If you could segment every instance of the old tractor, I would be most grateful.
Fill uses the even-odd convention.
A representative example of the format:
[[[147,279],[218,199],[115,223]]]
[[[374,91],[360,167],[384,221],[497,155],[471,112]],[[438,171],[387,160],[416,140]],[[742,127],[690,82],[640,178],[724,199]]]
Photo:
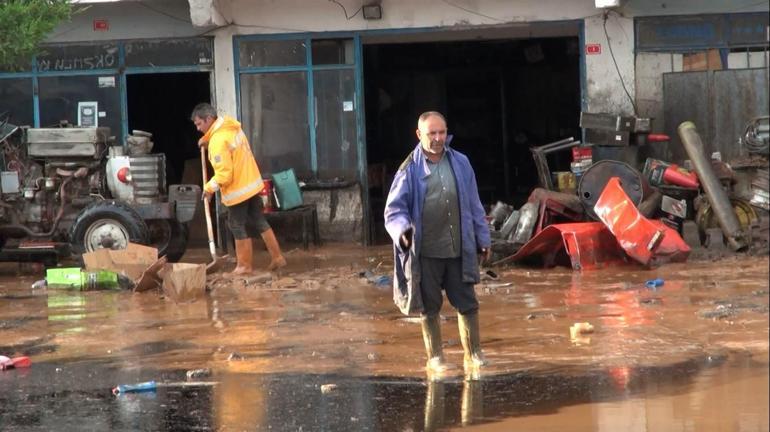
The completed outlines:
[[[151,154],[150,134],[130,135],[125,146],[115,144],[108,127],[87,127],[28,128],[16,126],[0,120],[0,261],[21,261],[53,263],[64,257],[76,257],[100,248],[123,249],[131,242],[154,246],[171,261],[176,261],[184,254],[188,239],[187,224],[193,217],[200,198],[200,187],[196,185],[166,185],[165,154]]]

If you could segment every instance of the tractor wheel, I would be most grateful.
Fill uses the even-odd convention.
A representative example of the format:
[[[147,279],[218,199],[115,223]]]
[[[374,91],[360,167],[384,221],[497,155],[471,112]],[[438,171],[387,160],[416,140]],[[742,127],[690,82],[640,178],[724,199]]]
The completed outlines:
[[[94,202],[82,210],[75,220],[70,230],[69,237],[73,253],[78,256],[82,254],[104,248],[116,250],[125,249],[129,242],[144,244],[149,243],[149,233],[148,228],[144,221],[135,210],[123,202],[111,200]]]
[[[189,231],[187,225],[174,219],[154,219],[148,221],[148,225],[150,234],[150,244],[158,249],[158,256],[166,256],[169,262],[177,262],[184,254],[186,250],[189,235]]]

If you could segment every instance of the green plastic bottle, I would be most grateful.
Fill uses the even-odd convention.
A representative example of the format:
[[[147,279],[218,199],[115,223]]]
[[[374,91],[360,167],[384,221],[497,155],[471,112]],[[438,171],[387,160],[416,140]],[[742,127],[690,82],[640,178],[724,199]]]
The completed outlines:
[[[46,284],[48,288],[61,289],[68,289],[84,291],[99,290],[115,290],[131,288],[133,284],[130,279],[115,272],[104,270],[86,271],[76,267],[74,268],[52,268],[46,270]]]

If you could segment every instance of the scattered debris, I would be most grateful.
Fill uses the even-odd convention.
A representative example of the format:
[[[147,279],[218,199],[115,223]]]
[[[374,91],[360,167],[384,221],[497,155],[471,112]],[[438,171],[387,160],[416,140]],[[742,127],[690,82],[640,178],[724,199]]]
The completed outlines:
[[[661,298],[657,297],[648,297],[650,298],[645,298],[640,300],[640,304],[647,305],[658,305],[663,304],[663,300]]]
[[[664,285],[665,281],[661,278],[658,278],[654,279],[648,280],[644,283],[647,288],[654,289],[658,288]]]
[[[112,394],[117,395],[127,393],[149,392],[153,392],[157,390],[157,385],[155,381],[149,381],[145,382],[136,384],[125,384],[119,385],[112,389]]]
[[[160,270],[167,264],[167,257],[163,256],[158,259],[145,270],[136,281],[136,285],[133,292],[142,292],[160,288],[162,283],[162,279],[159,275]]]
[[[644,217],[630,200],[617,177],[613,177],[608,182],[595,204],[595,210],[597,215],[617,239],[621,246],[629,256],[644,265],[657,265],[667,262],[681,262],[686,261],[691,250],[678,233],[658,220],[650,220]]]
[[[205,294],[206,275],[206,264],[173,263],[168,264],[161,269],[159,273],[163,281],[162,288],[165,295],[178,302],[193,301],[201,297]]]
[[[112,393],[117,396],[121,394],[128,393],[155,392],[160,387],[193,387],[214,386],[220,384],[217,382],[189,381],[185,382],[157,382],[153,380],[153,381],[144,382],[136,384],[127,384],[119,385],[112,389]]]
[[[53,289],[68,289],[84,291],[104,290],[134,289],[135,283],[130,278],[122,274],[107,270],[99,270],[89,271],[83,270],[77,267],[69,267],[67,268],[50,268],[46,270],[46,278],[43,282],[45,287]],[[33,286],[40,287],[42,281],[37,281]]]
[[[203,368],[199,369],[189,370],[186,372],[186,376],[188,380],[199,378],[209,377],[211,374],[211,369],[207,368]]]
[[[738,312],[732,305],[728,304],[729,305],[717,305],[714,309],[708,310],[703,310],[698,312],[698,315],[703,318],[710,319],[723,319],[734,315]]]
[[[364,278],[369,282],[377,286],[382,287],[391,286],[393,282],[391,277],[387,275],[376,275],[372,272],[368,270],[359,273],[359,277]]]
[[[337,385],[335,384],[323,384],[325,385],[321,385],[321,390],[322,394],[328,394],[336,390],[337,389]]]
[[[260,284],[271,281],[273,278],[273,274],[270,272],[260,272],[262,273],[253,274],[244,278],[244,282],[248,285]]]
[[[144,272],[158,260],[158,252],[156,248],[134,243],[128,243],[127,248],[120,250],[115,250],[104,248],[99,249],[86,253],[82,255],[85,270],[91,271],[102,270],[108,270],[123,274],[133,280],[139,279]]]
[[[570,335],[572,339],[574,339],[581,335],[590,334],[594,333],[594,327],[590,323],[586,322],[581,322],[575,323],[570,327]]]
[[[556,319],[556,315],[552,312],[535,312],[527,315],[526,318],[527,320],[531,320],[535,319],[544,318],[554,321]]]
[[[495,272],[491,270],[487,269],[488,270],[481,270],[480,275],[480,280],[483,281],[493,280],[497,280],[499,279],[499,275]]]
[[[736,315],[741,312],[749,312],[765,314],[770,312],[770,309],[768,305],[760,305],[740,300],[721,301],[713,309],[702,310],[697,313],[701,318],[718,320],[728,318]]]
[[[0,355],[0,370],[5,370],[19,368],[27,368],[31,366],[31,361],[29,357],[25,356],[15,357],[11,358],[4,356]]]

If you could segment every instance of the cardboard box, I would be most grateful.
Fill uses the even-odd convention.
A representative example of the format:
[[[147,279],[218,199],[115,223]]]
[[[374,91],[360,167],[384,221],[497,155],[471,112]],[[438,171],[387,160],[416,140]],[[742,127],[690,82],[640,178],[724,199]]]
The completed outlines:
[[[206,272],[206,264],[173,263],[171,264],[166,264],[159,274],[162,279],[162,288],[165,295],[169,298],[177,302],[184,302],[193,301],[205,295]]]
[[[110,270],[125,275],[133,280],[137,280],[147,268],[157,261],[158,257],[158,253],[156,248],[133,243],[129,243],[126,249],[121,250],[99,249],[82,255],[86,270]]]

